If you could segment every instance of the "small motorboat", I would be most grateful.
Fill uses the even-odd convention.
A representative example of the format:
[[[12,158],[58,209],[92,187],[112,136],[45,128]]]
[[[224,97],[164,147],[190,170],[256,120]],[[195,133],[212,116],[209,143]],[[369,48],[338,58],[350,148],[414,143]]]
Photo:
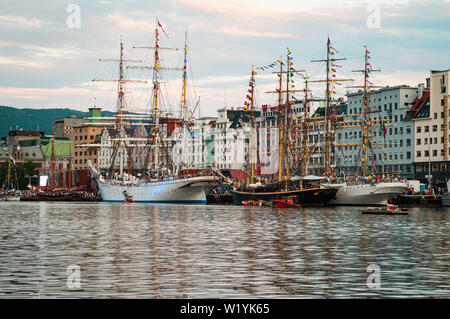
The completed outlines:
[[[366,209],[361,211],[363,215],[364,214],[369,214],[388,215],[407,215],[408,213],[407,209],[403,208],[399,208],[399,206],[397,205],[393,205],[389,204],[385,207],[369,207]]]
[[[129,195],[126,191],[125,189],[123,192],[124,197],[125,197],[124,201],[127,203],[133,203],[135,202],[133,198],[133,196]]]
[[[273,206],[275,206],[277,208],[288,208],[303,207],[301,206],[303,205],[294,203],[294,198],[289,198],[285,199],[273,200]]]
[[[247,200],[249,201],[242,201],[242,203],[241,204],[245,206],[265,206],[271,203],[266,201],[260,200],[256,201],[252,200]]]

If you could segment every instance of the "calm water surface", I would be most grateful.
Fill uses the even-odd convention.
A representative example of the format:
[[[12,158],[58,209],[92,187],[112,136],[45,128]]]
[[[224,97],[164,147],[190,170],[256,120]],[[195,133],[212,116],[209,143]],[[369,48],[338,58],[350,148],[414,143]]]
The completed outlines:
[[[450,247],[449,210],[411,208],[409,216],[382,216],[362,215],[357,208],[342,207],[287,209],[275,209],[266,207],[207,206],[89,203],[2,202],[0,206],[0,298],[14,297],[47,298],[243,298],[264,297],[268,298],[341,297],[450,297]],[[367,266],[376,263],[381,269],[381,289],[367,288]],[[81,274],[81,288],[76,290],[67,287],[68,265],[79,265]]]

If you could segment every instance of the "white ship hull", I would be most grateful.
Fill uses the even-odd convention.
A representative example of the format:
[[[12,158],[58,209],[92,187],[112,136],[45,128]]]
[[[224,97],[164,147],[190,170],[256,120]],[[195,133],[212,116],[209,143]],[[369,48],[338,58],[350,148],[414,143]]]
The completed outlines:
[[[373,185],[369,184],[353,185],[347,185],[339,189],[335,200],[331,200],[328,204],[335,205],[386,205],[388,201],[407,191],[408,187],[408,183],[396,182],[387,182],[385,183],[380,183]]]
[[[97,181],[103,201],[114,202],[125,202],[124,190],[136,202],[163,203],[206,203],[206,191],[215,185],[219,180],[214,176],[203,176],[197,177],[156,182],[143,183],[136,186],[115,185],[108,182]]]

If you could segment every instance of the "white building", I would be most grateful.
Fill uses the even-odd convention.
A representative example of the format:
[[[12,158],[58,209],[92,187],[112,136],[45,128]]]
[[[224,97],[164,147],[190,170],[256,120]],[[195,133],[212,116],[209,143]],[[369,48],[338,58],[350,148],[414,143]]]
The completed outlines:
[[[448,103],[450,70],[438,71],[432,70],[426,86],[421,94],[421,99],[417,99],[414,104],[412,117],[414,121],[415,138],[414,149],[414,159],[415,175],[417,179],[425,180],[426,176],[430,174],[429,168],[431,168],[431,173],[434,183],[444,183],[449,178],[450,160],[450,149],[449,145],[450,135],[450,112]]]

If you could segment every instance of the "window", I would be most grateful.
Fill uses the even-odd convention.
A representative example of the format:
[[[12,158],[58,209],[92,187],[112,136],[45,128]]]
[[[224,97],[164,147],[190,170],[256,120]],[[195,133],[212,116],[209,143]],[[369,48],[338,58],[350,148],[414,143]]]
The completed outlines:
[[[421,128],[419,125],[416,130],[417,133],[421,133]]]
[[[428,143],[428,138],[424,138],[424,144],[427,145]]]
[[[437,150],[433,150],[433,156],[437,156]]]
[[[424,155],[425,157],[429,157],[429,151],[427,150],[425,150],[425,154]]]
[[[417,151],[417,157],[421,157],[421,151]]]
[[[437,125],[433,125],[433,132],[437,132]],[[436,113],[435,112],[435,114],[436,114]]]
[[[425,126],[425,127],[424,131],[427,132],[429,132],[429,126]]]
[[[406,155],[407,153],[407,159],[411,159],[411,152],[407,152]]]
[[[434,119],[437,119],[437,113],[435,111],[434,115]]]

